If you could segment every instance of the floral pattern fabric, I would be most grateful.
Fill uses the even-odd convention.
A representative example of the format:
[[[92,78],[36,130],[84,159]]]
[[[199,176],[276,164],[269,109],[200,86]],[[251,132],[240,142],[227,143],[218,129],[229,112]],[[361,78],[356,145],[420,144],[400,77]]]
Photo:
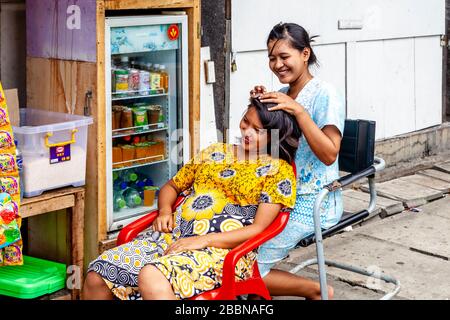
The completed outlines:
[[[154,231],[150,228],[132,242],[107,251],[90,264],[88,271],[95,271],[102,276],[116,297],[123,299],[140,299],[137,281],[139,271],[147,264],[153,264],[164,274],[171,284],[177,298],[184,299],[218,287],[221,283],[223,262],[230,249],[209,247],[199,250],[191,250],[164,256],[164,252],[170,244],[180,238],[203,235],[213,232],[227,232],[247,226],[253,223],[259,203],[273,203],[282,204],[285,210],[290,210],[294,206],[296,182],[291,165],[283,160],[277,160],[266,156],[254,161],[241,161],[236,158],[232,145],[214,144],[195,157],[176,174],[173,180],[179,190],[183,190],[186,195],[185,201],[179,206],[174,214],[175,227],[172,233],[168,234]],[[245,279],[251,276],[253,264],[256,258],[256,252],[251,252],[238,261],[235,275],[237,279]]]

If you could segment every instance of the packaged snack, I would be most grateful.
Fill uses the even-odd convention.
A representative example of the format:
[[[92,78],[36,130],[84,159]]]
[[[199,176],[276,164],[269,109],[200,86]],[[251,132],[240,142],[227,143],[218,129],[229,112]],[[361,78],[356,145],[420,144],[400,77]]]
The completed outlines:
[[[15,156],[15,155],[10,154],[6,153],[4,154],[0,154],[0,175],[10,175],[18,173],[18,169]]]
[[[8,116],[6,112],[7,111],[2,108],[0,108],[0,128],[1,128],[10,124],[9,121]]]
[[[16,243],[12,245],[8,246],[4,248],[4,260],[3,262],[4,266],[16,266],[21,265],[23,264],[22,247],[22,242],[21,240]]]
[[[2,153],[12,153],[10,150],[10,149],[15,147],[13,139],[11,133],[7,131],[0,131],[0,149],[2,149]]]
[[[141,127],[148,125],[148,123],[147,110],[144,108],[133,108],[133,114],[134,126],[136,127],[140,127],[139,130],[143,130],[144,128]]]
[[[0,207],[4,206],[12,202],[12,198],[10,194],[6,193],[2,192],[4,193],[0,193]]]
[[[12,196],[20,194],[19,185],[19,178],[10,176],[5,176],[7,177],[0,177],[0,192],[5,192],[11,195]]]
[[[22,243],[20,229],[22,220],[19,214],[20,198],[19,176],[17,162],[15,157],[16,151],[12,129],[5,97],[1,83],[0,84],[0,266],[14,266],[23,264],[22,249]]]

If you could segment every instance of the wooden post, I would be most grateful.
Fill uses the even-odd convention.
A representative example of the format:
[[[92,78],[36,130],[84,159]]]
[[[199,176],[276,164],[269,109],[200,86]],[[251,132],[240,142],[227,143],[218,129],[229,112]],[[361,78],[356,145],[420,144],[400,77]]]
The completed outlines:
[[[83,284],[84,278],[83,274],[84,246],[84,203],[85,193],[84,189],[79,191],[75,195],[75,204],[71,210],[71,231],[72,235],[71,239],[72,243],[72,265],[79,267],[79,272],[80,278],[75,280],[77,282],[79,281],[80,288]],[[76,288],[72,289],[72,299],[76,300],[80,298],[80,289]]]

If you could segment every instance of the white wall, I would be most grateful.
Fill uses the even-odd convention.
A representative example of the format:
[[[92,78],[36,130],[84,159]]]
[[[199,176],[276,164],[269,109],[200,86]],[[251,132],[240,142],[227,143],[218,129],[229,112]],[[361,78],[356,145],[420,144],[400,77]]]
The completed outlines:
[[[445,33],[445,0],[371,0],[342,0],[338,1],[326,0],[233,0],[232,5],[232,46],[237,65],[237,71],[231,73],[230,128],[236,130],[238,123],[248,99],[248,92],[256,84],[262,84],[275,91],[280,85],[270,72],[265,44],[267,35],[274,24],[281,22],[295,22],[303,26],[312,35],[320,35],[313,47],[320,62],[320,68],[312,70],[314,74],[336,86],[347,101],[347,117],[377,120],[377,139],[386,138],[440,124],[442,120],[442,49],[440,45],[440,35]],[[354,30],[338,30],[338,23],[340,19],[361,20],[362,29]]]

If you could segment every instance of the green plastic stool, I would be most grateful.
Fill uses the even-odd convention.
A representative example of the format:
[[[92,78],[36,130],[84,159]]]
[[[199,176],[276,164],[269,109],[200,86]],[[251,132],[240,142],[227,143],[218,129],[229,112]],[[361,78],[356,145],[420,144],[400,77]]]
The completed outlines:
[[[48,294],[50,294],[65,288],[66,274],[66,265],[59,263],[27,256],[24,256],[24,266],[4,266],[0,267],[0,295],[23,299],[31,299]]]

